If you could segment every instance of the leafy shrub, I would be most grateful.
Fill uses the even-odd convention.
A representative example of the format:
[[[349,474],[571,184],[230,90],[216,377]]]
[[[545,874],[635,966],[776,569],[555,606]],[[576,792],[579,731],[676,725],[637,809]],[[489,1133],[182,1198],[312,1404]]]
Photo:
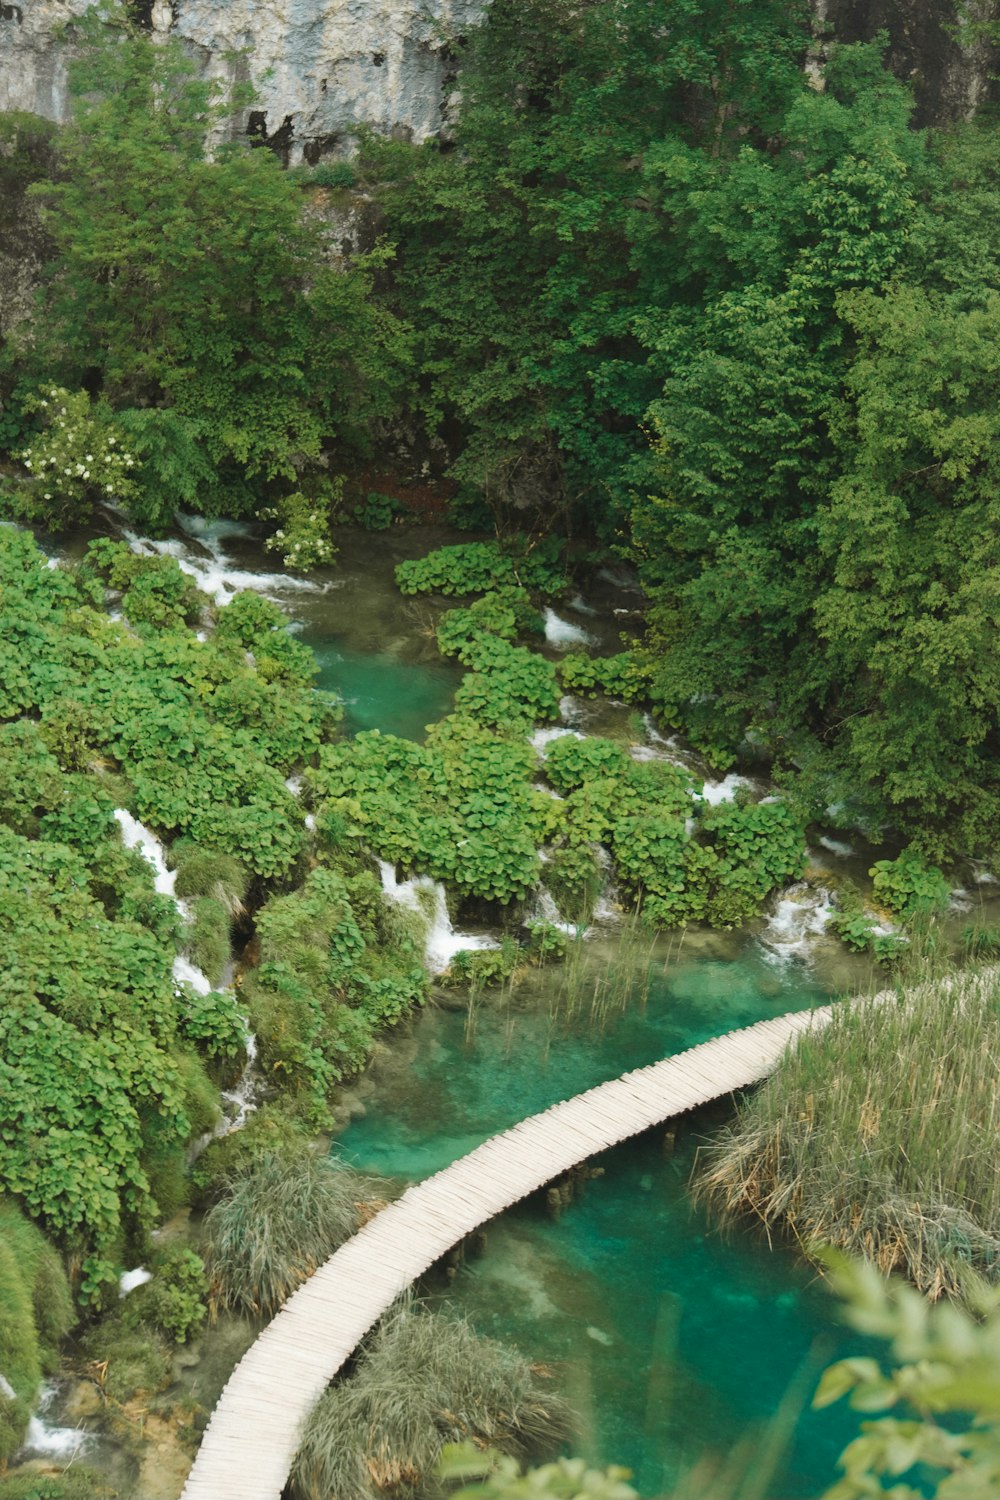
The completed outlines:
[[[297,491],[283,497],[273,506],[262,509],[259,513],[263,519],[275,519],[281,524],[264,542],[266,550],[279,552],[286,567],[303,571],[332,563],[337,552],[330,534],[331,508],[337,496],[330,493],[316,493],[311,497]]]
[[[44,426],[20,455],[21,460],[32,476],[32,484],[24,495],[18,492],[18,514],[25,519],[65,525],[87,521],[98,498],[127,502],[138,493],[136,460],[122,434],[109,405],[103,399],[93,402],[85,391],[71,392],[62,387],[50,387],[42,394],[22,398],[23,410],[38,415]]]
[[[563,690],[576,696],[593,697],[600,693],[630,703],[643,703],[649,700],[653,685],[654,664],[644,654],[637,651],[626,651],[609,657],[595,657],[580,653],[567,654],[561,661],[558,668]]]
[[[526,923],[529,936],[527,946],[527,952],[535,963],[542,964],[564,960],[568,952],[570,940],[569,936],[559,928],[544,920],[533,920]]]
[[[320,161],[308,175],[307,181],[310,185],[332,189],[349,188],[355,185],[357,175],[354,165],[349,161],[331,161]]]
[[[469,653],[486,634],[512,643],[520,633],[541,631],[541,618],[531,605],[527,591],[520,587],[493,588],[470,605],[449,610],[442,618],[437,633],[438,647],[444,655],[454,655],[467,664],[471,659]]]
[[[910,851],[905,851],[894,860],[878,860],[869,872],[873,880],[873,889],[876,899],[906,920],[921,912],[939,910],[947,904],[949,887],[941,871],[924,863],[918,856]]]
[[[496,636],[485,635],[459,652],[461,659],[474,669],[465,675],[455,694],[455,711],[470,717],[485,727],[516,733],[537,723],[554,721],[559,715],[559,697],[555,667],[543,657],[524,648],[514,646]]]
[[[580,738],[574,735],[567,735],[551,741],[547,746],[544,770],[546,777],[557,790],[567,793],[593,780],[624,779],[628,775],[633,764],[625,749],[615,742],[598,737]]]
[[[231,917],[241,913],[249,885],[249,876],[244,866],[232,856],[205,849],[187,841],[177,840],[171,847],[171,856],[176,865],[175,894],[182,899],[202,897],[210,898],[222,905]]]
[[[350,519],[365,529],[371,531],[387,530],[397,518],[405,515],[405,507],[393,497],[375,492],[370,492],[363,503],[355,507],[350,514]]]
[[[522,959],[521,951],[515,941],[507,938],[497,948],[479,949],[462,949],[453,955],[445,972],[439,978],[439,982],[446,985],[469,986],[480,988],[503,982],[514,973]]]
[[[121,593],[121,608],[133,625],[149,624],[159,629],[175,628],[199,620],[205,599],[191,579],[181,569],[175,557],[137,555],[125,544],[102,538],[90,544],[85,557],[85,567],[105,580],[109,588]]]
[[[419,559],[404,561],[397,566],[395,574],[397,585],[404,594],[428,592],[457,595],[490,591],[498,585],[512,585],[549,594],[558,594],[567,587],[567,579],[558,562],[558,544],[544,543],[534,547],[523,545],[520,551],[506,550],[497,541],[456,544],[440,548]]]
[[[350,1495],[359,1500],[378,1500],[405,1485],[407,1492],[421,1494],[431,1485],[434,1468],[444,1443],[463,1439],[521,1456],[555,1449],[571,1430],[571,1415],[563,1402],[539,1386],[537,1369],[512,1348],[476,1334],[466,1322],[404,1304],[388,1313],[364,1347],[353,1376],[328,1390],[309,1416],[290,1478],[294,1500],[328,1500],[329,1495]]]
[[[369,1191],[364,1180],[345,1166],[326,1157],[310,1154],[292,1159],[284,1154],[267,1154],[252,1161],[233,1177],[205,1220],[205,1257],[211,1280],[211,1295],[214,1305],[267,1318],[359,1227],[361,1209]]]
[[[208,1286],[204,1263],[199,1255],[184,1245],[175,1245],[165,1250],[154,1259],[152,1279],[129,1295],[125,1305],[125,1321],[133,1326],[141,1325],[151,1328],[171,1342],[183,1344],[200,1329],[207,1315]]]

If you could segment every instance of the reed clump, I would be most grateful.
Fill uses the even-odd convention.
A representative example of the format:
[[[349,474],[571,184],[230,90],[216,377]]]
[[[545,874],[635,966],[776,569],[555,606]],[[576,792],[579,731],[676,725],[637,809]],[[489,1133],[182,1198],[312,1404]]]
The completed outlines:
[[[351,1378],[329,1389],[311,1414],[292,1471],[291,1492],[295,1500],[383,1500],[386,1495],[414,1497],[441,1493],[434,1471],[445,1443],[468,1441],[522,1458],[551,1455],[573,1429],[567,1404],[540,1387],[538,1370],[513,1348],[476,1334],[465,1320],[421,1308],[408,1298],[387,1313],[364,1348]]]
[[[806,1251],[824,1243],[869,1260],[883,1273],[900,1272],[931,1298],[974,1296],[985,1281],[1000,1282],[1000,1177],[995,1164],[1000,1131],[1000,975],[993,971],[954,974],[879,999],[840,1005],[826,1030],[801,1038],[773,1076],[741,1107],[735,1124],[703,1154],[694,1192],[725,1215],[753,1214],[768,1227],[787,1227]]]
[[[276,1150],[249,1161],[228,1180],[221,1197],[206,1216],[204,1256],[211,1280],[210,1303],[213,1312],[221,1308],[268,1318],[370,1215],[372,1193],[368,1181],[344,1165],[318,1154],[293,1158]]]

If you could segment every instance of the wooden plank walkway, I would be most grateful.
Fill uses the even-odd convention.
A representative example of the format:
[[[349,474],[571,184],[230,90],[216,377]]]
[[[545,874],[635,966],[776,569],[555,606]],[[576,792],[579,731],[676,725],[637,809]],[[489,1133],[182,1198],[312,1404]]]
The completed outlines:
[[[789,1042],[806,1029],[827,1025],[830,1006],[758,1022],[607,1082],[516,1124],[433,1176],[413,1186],[373,1218],[292,1295],[239,1362],[219,1399],[180,1500],[280,1500],[306,1416],[358,1343],[399,1294],[455,1244],[491,1218],[592,1155],[700,1105],[759,1081],[774,1069]]]

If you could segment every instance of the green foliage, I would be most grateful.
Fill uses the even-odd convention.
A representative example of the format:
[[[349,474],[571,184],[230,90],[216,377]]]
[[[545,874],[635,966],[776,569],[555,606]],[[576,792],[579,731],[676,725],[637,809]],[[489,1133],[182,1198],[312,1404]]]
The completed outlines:
[[[559,548],[557,543],[547,542],[522,542],[504,547],[498,541],[463,543],[442,547],[421,558],[401,562],[396,569],[396,583],[404,595],[428,592],[457,595],[491,591],[500,586],[534,590],[546,594],[558,594],[566,588],[567,580],[558,560]]]
[[[468,606],[450,610],[441,619],[437,634],[439,650],[446,656],[454,655],[464,662],[470,660],[467,654],[485,635],[493,636],[512,643],[520,633],[541,632],[541,618],[531,605],[527,590],[516,586],[508,585],[490,590]]]
[[[22,353],[30,366],[66,388],[99,379],[105,401],[133,436],[142,466],[136,494],[121,495],[133,516],[161,526],[179,501],[197,500],[202,511],[240,513],[256,508],[255,488],[298,486],[302,464],[319,458],[324,441],[335,436],[340,446],[367,449],[371,425],[388,410],[407,354],[406,331],[370,297],[373,274],[387,254],[380,249],[346,267],[328,263],[318,222],[307,214],[298,186],[269,151],[253,150],[245,139],[206,151],[230,115],[247,104],[245,89],[226,99],[219,83],[202,81],[179,40],[155,38],[132,20],[126,6],[108,3],[74,20],[74,53],[69,72],[73,117],[59,138],[59,172],[36,188],[57,251],[43,287],[44,308]]]
[[[134,1291],[88,1328],[81,1339],[82,1352],[94,1365],[105,1366],[102,1383],[106,1395],[116,1402],[124,1403],[142,1395],[148,1396],[160,1390],[168,1383],[170,1375],[170,1354],[167,1346],[153,1330],[133,1317],[128,1302],[139,1293]]]
[[[453,716],[432,727],[425,746],[375,732],[360,734],[347,744],[324,747],[314,779],[316,794],[326,806],[319,825],[331,811],[346,821],[348,835],[362,839],[379,857],[408,869],[413,868],[446,882],[460,893],[502,902],[524,896],[536,885],[538,867],[537,848],[544,841],[552,803],[529,785],[535,756],[527,743],[502,739],[463,716]]]
[[[41,1364],[46,1373],[54,1369],[58,1359],[58,1346],[75,1324],[76,1315],[66,1274],[59,1255],[37,1226],[7,1200],[0,1200],[0,1239],[14,1255],[20,1276],[29,1290]]]
[[[536,964],[543,964],[565,960],[569,949],[570,937],[559,928],[544,920],[532,920],[527,923],[528,941],[526,947],[528,953]]]
[[[333,561],[336,550],[330,535],[331,507],[339,496],[339,486],[336,494],[317,492],[311,497],[297,491],[282,497],[275,506],[263,509],[258,513],[262,518],[279,520],[280,525],[265,541],[266,549],[280,552],[285,567],[305,572]]]
[[[405,516],[405,507],[393,497],[377,492],[369,492],[363,503],[357,506],[348,514],[350,519],[367,530],[374,531],[387,530],[395,521]]]
[[[980,1301],[981,1322],[953,1305],[932,1307],[906,1284],[884,1282],[870,1267],[831,1255],[828,1260],[834,1285],[846,1300],[846,1319],[857,1331],[889,1341],[892,1362],[859,1356],[837,1362],[825,1371],[812,1404],[822,1408],[846,1397],[853,1409],[874,1415],[840,1457],[843,1476],[826,1493],[824,1500],[861,1500],[886,1492],[901,1500],[920,1500],[931,1483],[936,1500],[969,1500],[992,1492],[1000,1466],[1000,1315],[995,1295]]]
[[[988,972],[953,974],[875,1002],[839,1005],[825,1030],[803,1036],[775,1074],[740,1109],[738,1122],[714,1147],[700,1188],[724,1213],[750,1211],[767,1225],[786,1224],[803,1247],[827,1244],[871,1260],[883,1274],[900,1269],[926,1294],[975,1297],[984,1279],[995,1282],[1000,1274],[1000,1190],[987,1145],[996,1134],[998,1104],[990,1062],[1000,1025],[996,978]]]
[[[74,1463],[72,1469],[57,1475],[46,1475],[33,1470],[19,1471],[0,1477],[0,1500],[127,1500],[125,1493],[117,1488],[110,1488],[105,1477]]]
[[[501,731],[518,732],[540,722],[551,722],[559,716],[559,693],[555,667],[543,657],[524,648],[514,646],[496,636],[483,634],[476,642],[459,650],[460,659],[473,669],[464,676],[455,694],[455,710],[460,715],[467,715],[479,725]]]
[[[5,1378],[15,1393],[12,1399],[6,1392],[0,1392],[0,1463],[5,1463],[21,1444],[40,1382],[41,1372],[37,1335],[34,1323],[30,1287],[24,1279],[13,1248],[3,1236],[0,1241],[0,1357]]]
[[[405,932],[394,932],[376,918],[365,937],[355,915],[350,886],[342,875],[322,866],[312,870],[299,890],[268,902],[256,918],[262,960],[243,988],[259,1043],[261,1067],[285,1088],[301,1095],[318,1123],[327,1120],[326,1099],[333,1083],[357,1071],[366,1061],[378,1027],[396,1020],[424,997],[426,980],[415,941]],[[381,891],[374,898],[380,909]]]
[[[559,664],[559,675],[564,691],[578,696],[592,697],[600,693],[628,703],[643,703],[650,699],[655,666],[653,659],[648,654],[630,650],[603,658],[580,654],[567,654]]]
[[[439,982],[446,985],[469,986],[477,990],[502,982],[510,978],[523,960],[521,950],[513,939],[505,938],[499,946],[485,949],[463,949],[454,954]]]
[[[309,1152],[292,1158],[284,1153],[257,1156],[233,1177],[205,1220],[205,1255],[210,1277],[213,1304],[265,1318],[274,1314],[291,1293],[359,1227],[361,1211],[368,1193],[367,1183],[342,1164]]]
[[[187,951],[193,963],[204,972],[213,985],[220,984],[230,953],[230,920],[228,911],[221,903],[210,897],[201,897],[194,902],[191,909],[191,928],[187,943]]]
[[[571,1417],[563,1402],[540,1387],[538,1371],[514,1349],[474,1333],[466,1322],[403,1303],[388,1313],[366,1343],[351,1378],[330,1388],[310,1414],[292,1470],[291,1488],[296,1500],[325,1500],[330,1494],[348,1494],[372,1500],[403,1482],[410,1493],[427,1493],[444,1443],[465,1439],[519,1456],[554,1450],[570,1429]]]
[[[524,1470],[518,1460],[491,1450],[484,1451],[470,1442],[444,1445],[437,1469],[438,1476],[445,1481],[458,1482],[460,1487],[452,1493],[452,1500],[537,1500],[542,1494],[557,1500],[635,1500],[637,1493],[627,1482],[632,1472],[614,1465],[603,1471],[589,1469],[584,1460],[562,1457],[552,1463]]]
[[[127,1326],[151,1328],[169,1341],[182,1345],[200,1329],[207,1315],[208,1287],[204,1263],[200,1256],[186,1246],[176,1245],[165,1250],[154,1258],[152,1280],[130,1293],[125,1304],[124,1320]]]
[[[940,910],[948,903],[949,886],[940,870],[926,865],[913,851],[908,850],[893,860],[879,860],[869,872],[873,881],[873,893],[878,900],[905,919],[919,914]]]

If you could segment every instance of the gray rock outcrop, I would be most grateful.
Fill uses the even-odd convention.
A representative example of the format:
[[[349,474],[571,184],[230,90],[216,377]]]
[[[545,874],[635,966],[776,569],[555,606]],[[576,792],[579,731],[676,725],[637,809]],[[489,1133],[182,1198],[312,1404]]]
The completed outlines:
[[[134,8],[155,33],[179,35],[198,60],[203,74],[229,81],[252,79],[259,97],[236,127],[271,143],[290,162],[344,153],[352,129],[360,123],[419,141],[442,130],[454,84],[454,41],[482,16],[483,0],[270,0],[154,0]],[[55,37],[60,27],[87,9],[91,0],[0,0],[0,110],[27,110],[58,121],[67,118],[66,49]]]

